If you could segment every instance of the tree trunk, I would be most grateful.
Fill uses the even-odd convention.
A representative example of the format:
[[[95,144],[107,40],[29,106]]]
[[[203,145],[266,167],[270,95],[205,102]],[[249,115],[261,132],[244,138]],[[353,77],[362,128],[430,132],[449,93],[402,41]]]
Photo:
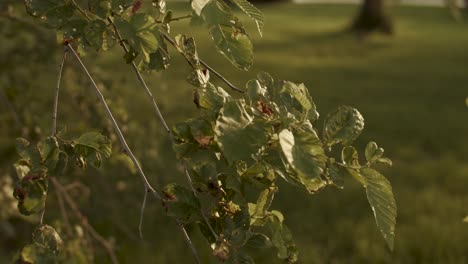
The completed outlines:
[[[359,12],[352,25],[352,30],[361,33],[369,33],[373,31],[380,31],[386,34],[393,34],[393,26],[392,22],[385,12],[385,5],[384,0],[363,0],[363,3]]]

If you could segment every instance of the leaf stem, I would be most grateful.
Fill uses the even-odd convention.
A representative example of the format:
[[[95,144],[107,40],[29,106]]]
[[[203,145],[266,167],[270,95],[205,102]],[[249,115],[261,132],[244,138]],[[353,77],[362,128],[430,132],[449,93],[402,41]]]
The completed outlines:
[[[245,91],[241,89],[238,88],[228,80],[222,75],[210,66],[205,62],[203,60],[199,59],[200,63],[207,69],[211,72],[221,80],[232,89],[240,93],[245,93]],[[160,31],[160,32],[163,36],[174,48],[179,49],[176,47],[178,47],[177,43],[167,34],[164,32]],[[189,61],[189,63],[193,68],[193,66]]]
[[[69,0],[78,10],[81,13],[85,16],[87,20],[91,20],[91,19],[87,14],[75,1],[76,0]]]

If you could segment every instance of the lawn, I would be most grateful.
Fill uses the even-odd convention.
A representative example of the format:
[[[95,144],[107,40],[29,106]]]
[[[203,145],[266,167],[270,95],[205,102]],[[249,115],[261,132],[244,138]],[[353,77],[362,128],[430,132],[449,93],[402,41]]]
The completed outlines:
[[[392,10],[396,25],[396,34],[391,37],[374,35],[362,40],[344,32],[357,7],[349,5],[303,5],[281,4],[260,6],[267,18],[263,39],[255,34],[253,22],[243,17],[254,39],[255,50],[255,65],[249,73],[236,70],[220,55],[214,52],[204,28],[190,28],[180,21],[171,28],[173,32],[185,32],[196,37],[199,55],[236,84],[241,87],[260,70],[268,71],[276,78],[306,83],[322,117],[339,105],[345,104],[358,108],[366,119],[366,127],[356,146],[361,149],[372,139],[385,149],[388,157],[392,158],[394,166],[383,170],[392,183],[398,207],[395,248],[393,253],[388,250],[375,224],[363,190],[350,179],[343,190],[331,188],[314,195],[308,195],[284,184],[273,207],[283,211],[299,246],[301,263],[468,263],[468,224],[461,221],[468,212],[468,111],[464,101],[468,94],[468,23],[456,23],[445,9],[426,7],[399,7]],[[128,108],[128,134],[150,175],[157,175],[158,183],[182,177],[164,134],[151,111],[151,107],[129,69],[122,62],[121,56],[107,53],[102,58],[86,57],[85,62],[95,64],[100,71],[118,73],[119,81],[111,85],[115,92],[109,98],[127,98],[120,104]],[[121,230],[106,226],[106,218],[93,220],[93,212],[100,210],[112,210],[112,217],[120,217],[119,221],[128,225],[129,233],[136,232],[141,189],[136,192],[126,193],[133,198],[127,203],[129,210],[105,209],[104,201],[99,201],[99,193],[93,193],[87,212],[90,216],[90,221],[107,235],[116,234],[119,256],[124,263],[189,263],[190,253],[174,224],[165,216],[158,205],[150,206],[145,220],[146,240],[142,242]],[[189,73],[188,65],[173,52],[173,64],[164,74],[146,74],[150,85],[170,125],[196,114],[190,86],[182,79]],[[257,263],[277,263],[271,250],[256,253]],[[197,248],[208,248],[195,227],[191,230]],[[204,263],[216,263],[207,249],[202,249]],[[182,15],[189,12],[178,4],[171,4]],[[55,72],[44,72],[53,86]]]

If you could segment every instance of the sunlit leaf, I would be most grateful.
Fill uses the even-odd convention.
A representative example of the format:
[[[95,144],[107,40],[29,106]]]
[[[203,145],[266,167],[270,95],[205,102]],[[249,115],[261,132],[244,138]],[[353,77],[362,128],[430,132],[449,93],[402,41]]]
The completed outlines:
[[[376,223],[382,234],[389,248],[393,250],[397,209],[390,182],[384,176],[374,169],[365,168],[360,170],[360,173],[364,180],[364,186],[366,190],[368,200],[373,211]]]
[[[14,197],[18,200],[18,208],[21,214],[25,215],[29,215],[40,212],[44,208],[47,194],[48,186],[48,182],[44,174],[34,174],[30,173],[22,178],[15,188],[13,193]]]
[[[347,146],[343,148],[341,154],[341,158],[343,163],[349,166],[358,167],[360,167],[358,153],[356,149],[353,147],[351,146]]]
[[[202,9],[211,1],[209,0],[192,0],[191,2],[191,6],[192,8],[199,17],[201,14]]]
[[[81,147],[85,150],[83,150],[83,154],[87,154],[88,149],[94,150],[96,152],[100,153],[106,157],[106,158],[110,157],[110,156],[112,152],[112,144],[109,138],[99,133],[95,132],[87,132],[79,137],[78,139],[74,140],[75,144],[75,148],[77,148]],[[83,155],[86,156],[88,155]]]
[[[248,1],[246,0],[230,0],[247,15],[254,20],[257,26],[258,31],[261,36],[263,35],[264,20],[264,16],[263,13]]]
[[[33,236],[33,240],[36,245],[55,255],[58,255],[63,246],[63,242],[56,230],[52,227],[48,225],[42,225],[34,231]]]
[[[347,106],[341,106],[326,117],[323,131],[323,135],[325,142],[326,146],[331,146],[335,144],[340,143],[344,145],[348,145],[358,137],[362,131],[364,127],[364,119],[357,109]]]
[[[221,149],[224,155],[230,164],[237,160],[242,160],[246,161],[251,160],[251,155],[256,153],[261,146],[265,144],[268,138],[268,132],[269,126],[264,122],[260,120],[254,122],[253,117],[247,113],[245,103],[241,101],[230,101],[232,102],[227,102],[221,110],[215,126],[215,140]]]
[[[202,16],[204,20],[209,26],[210,33],[218,51],[222,54],[237,67],[243,70],[248,70],[253,63],[253,46],[250,39],[239,20],[232,12],[229,6],[220,1],[212,0],[202,9]]]
[[[384,152],[385,151],[381,148],[379,148],[375,142],[369,142],[366,147],[365,150],[365,156],[367,161],[371,163],[376,161],[380,158],[381,158]]]
[[[323,173],[326,163],[327,157],[326,157],[320,141],[318,137],[315,133],[301,132],[292,133],[291,131],[285,129],[279,133],[279,140],[282,151],[286,160],[291,167],[299,176],[298,180],[311,192],[314,192],[316,187],[319,188],[323,187],[324,182],[320,179],[320,175]]]

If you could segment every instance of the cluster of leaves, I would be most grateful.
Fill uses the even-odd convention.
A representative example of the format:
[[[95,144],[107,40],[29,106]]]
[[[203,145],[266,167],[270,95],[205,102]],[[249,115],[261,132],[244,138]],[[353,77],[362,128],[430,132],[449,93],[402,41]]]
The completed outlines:
[[[88,132],[73,140],[64,140],[57,136],[51,136],[39,142],[35,145],[22,138],[18,138],[16,144],[17,151],[21,158],[14,165],[18,178],[13,194],[18,202],[18,209],[21,214],[27,216],[39,213],[44,210],[48,191],[49,177],[63,175],[68,163],[73,160],[80,168],[85,168],[88,162],[97,167],[100,166],[102,157],[108,158],[111,154],[111,142],[107,137],[95,132]],[[34,238],[35,243],[27,246],[21,251],[21,255],[29,259],[29,256],[40,256],[45,257],[51,251],[39,245],[40,243]],[[53,228],[49,226],[40,226],[37,232],[42,236],[45,235],[56,242],[56,247],[54,247],[54,256],[59,250],[58,246],[60,238]],[[24,263],[35,263],[37,262],[24,260]]]
[[[89,263],[89,258],[92,254],[85,245],[86,241],[83,236],[83,230],[78,226],[75,227],[74,237],[69,239],[65,242],[54,228],[48,225],[40,225],[33,233],[31,242],[23,247],[13,258],[14,263],[61,263]]]
[[[135,61],[141,69],[154,70],[162,70],[168,67],[170,58],[164,38],[162,34],[170,31],[169,22],[179,19],[173,17],[172,11],[167,11],[165,0],[153,0],[154,11],[138,13],[143,4],[141,0],[94,0],[88,1],[88,9],[85,10],[76,5],[76,1],[68,1],[56,0],[44,1],[24,0],[26,9],[29,14],[40,19],[48,26],[57,30],[57,38],[60,43],[75,42],[81,54],[85,54],[87,50],[106,51],[120,41],[114,29],[119,32],[124,43],[130,46],[124,58],[128,64]],[[191,4],[193,10],[192,15],[192,23],[201,23],[207,25],[218,51],[222,54],[237,67],[247,71],[253,63],[253,45],[244,27],[227,2],[220,0],[194,0]],[[264,15],[255,7],[246,0],[230,0],[231,4],[237,7],[254,20],[258,28],[259,33],[263,34]]]
[[[193,68],[187,80],[194,86],[194,102],[201,111],[200,116],[178,124],[173,128],[175,152],[187,167],[193,178],[193,190],[172,183],[163,188],[163,203],[168,215],[185,224],[197,224],[211,245],[214,255],[220,260],[229,263],[254,263],[248,248],[276,248],[278,258],[291,262],[298,261],[298,251],[281,212],[270,208],[278,188],[278,179],[282,179],[312,194],[330,185],[342,188],[345,177],[355,178],[364,187],[377,224],[389,247],[393,248],[396,206],[389,181],[373,167],[378,163],[392,164],[375,142],[370,142],[365,149],[365,162],[360,162],[358,152],[351,144],[361,134],[365,122],[358,110],[348,106],[340,107],[326,116],[321,133],[318,128],[319,114],[306,86],[287,81],[274,80],[269,74],[263,72],[246,84],[246,90],[242,97],[234,97],[210,81],[210,74],[198,56],[194,38],[178,34],[173,44]],[[67,44],[73,41],[83,55],[87,49],[106,50],[121,39],[126,49],[125,59],[127,63],[135,62],[142,69],[163,70],[170,64],[166,43],[171,21],[176,20],[163,0],[153,0],[154,12],[138,13],[143,3],[138,0],[91,0],[86,11],[78,6],[75,1],[50,0],[46,1],[24,0],[28,13],[43,20],[47,25],[57,30],[60,42]],[[47,190],[47,175],[59,175],[71,158],[82,168],[88,163],[99,166],[102,156],[107,157],[111,154],[110,140],[98,133],[88,133],[72,141],[66,141],[56,137],[50,137],[34,146],[22,138],[18,142],[18,150],[22,158],[16,165],[20,180],[15,192],[20,211],[26,215],[43,211]],[[248,70],[253,62],[253,45],[241,22],[235,15],[231,6],[236,6],[254,20],[261,35],[263,30],[263,14],[246,0],[230,0],[230,4],[221,0],[192,0],[192,23],[206,24],[218,51],[239,69]],[[341,145],[341,157],[334,157],[331,149]]]
[[[221,88],[209,83],[196,87],[196,105],[203,110],[201,116],[176,125],[173,130],[177,143],[174,148],[179,158],[184,159],[192,168],[196,188],[202,198],[198,199],[188,190],[180,186],[169,185],[165,190],[168,213],[184,222],[200,221],[200,210],[207,210],[212,223],[220,237],[217,241],[204,232],[213,244],[215,256],[236,263],[247,258],[242,251],[243,247],[252,245],[249,240],[262,241],[261,247],[276,247],[279,258],[294,262],[297,258],[297,251],[288,228],[284,225],[282,213],[269,208],[278,189],[277,178],[282,179],[301,188],[309,193],[315,193],[329,185],[343,187],[343,178],[348,177],[355,178],[364,186],[377,223],[389,247],[393,247],[396,207],[390,184],[384,176],[371,167],[378,163],[392,164],[390,160],[382,156],[384,150],[371,141],[365,149],[366,164],[360,164],[357,150],[350,145],[360,134],[364,127],[363,117],[356,109],[344,105],[326,116],[320,138],[317,123],[319,115],[307,88],[302,84],[275,80],[268,74],[263,72],[246,84],[247,91],[242,98],[231,97]],[[338,144],[342,144],[341,157],[337,159],[331,156],[330,149]],[[250,200],[252,196],[257,196],[255,201]],[[207,229],[201,224],[202,230]]]

